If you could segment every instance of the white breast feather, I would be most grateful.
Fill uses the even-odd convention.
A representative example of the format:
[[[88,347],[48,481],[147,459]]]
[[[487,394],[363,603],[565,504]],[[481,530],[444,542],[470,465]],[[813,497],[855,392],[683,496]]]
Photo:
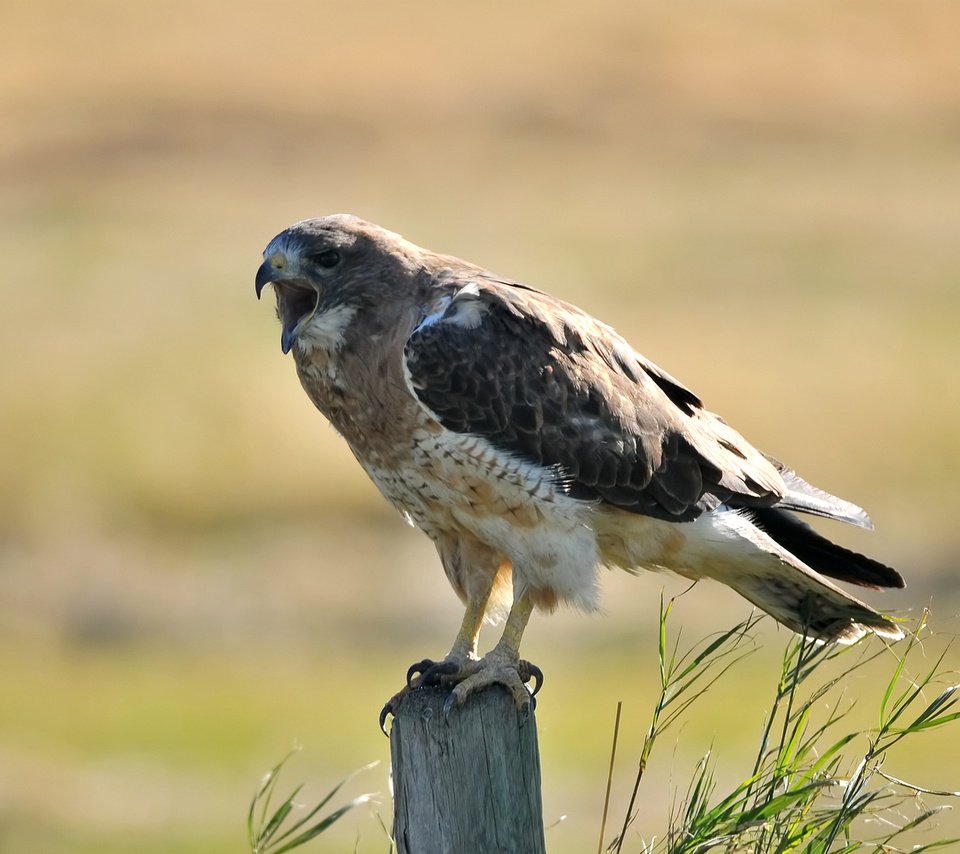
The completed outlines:
[[[341,304],[321,313],[317,313],[303,329],[297,339],[296,345],[307,355],[316,350],[322,350],[332,353],[338,351],[342,345],[346,330],[357,314],[357,307]]]

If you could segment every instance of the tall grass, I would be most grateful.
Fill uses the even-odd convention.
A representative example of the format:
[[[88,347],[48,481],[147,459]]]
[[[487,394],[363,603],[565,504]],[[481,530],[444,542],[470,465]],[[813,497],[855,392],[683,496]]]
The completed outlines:
[[[251,854],[283,854],[302,846],[319,836],[355,807],[370,801],[373,796],[369,794],[360,795],[325,815],[320,813],[347,782],[359,773],[375,766],[376,762],[367,765],[342,780],[327,793],[319,802],[309,808],[297,803],[296,799],[304,785],[298,784],[275,808],[271,809],[272,803],[281,770],[294,754],[295,750],[289,753],[263,777],[250,804],[247,819],[248,840]]]
[[[665,833],[646,842],[636,833],[636,840],[644,854],[699,854],[713,850],[731,852],[835,854],[858,851],[886,852],[931,850],[959,843],[958,839],[942,839],[920,844],[913,842],[919,829],[931,830],[932,819],[945,807],[939,801],[960,797],[960,792],[935,791],[895,778],[881,769],[890,749],[919,734],[956,722],[959,717],[960,688],[954,674],[941,671],[945,652],[912,677],[913,664],[921,656],[928,616],[925,611],[902,650],[874,638],[850,646],[828,645],[799,636],[787,645],[773,695],[771,709],[760,732],[755,760],[745,777],[728,791],[719,793],[712,755],[703,756],[673,810]],[[636,808],[637,796],[656,742],[728,669],[753,651],[751,631],[758,619],[753,616],[728,631],[680,651],[680,635],[668,641],[668,621],[675,599],[661,605],[658,657],[662,684],[639,759],[636,777],[622,827],[605,850],[618,853],[633,848],[628,831],[641,817]],[[848,716],[855,702],[845,689],[851,674],[884,655],[893,663],[888,680],[876,691],[876,724],[866,729],[850,726]]]

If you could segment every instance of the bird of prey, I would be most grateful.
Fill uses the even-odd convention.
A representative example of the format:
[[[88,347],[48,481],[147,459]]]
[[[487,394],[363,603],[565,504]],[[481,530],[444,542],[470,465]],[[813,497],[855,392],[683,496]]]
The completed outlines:
[[[541,684],[540,670],[518,656],[521,638],[533,609],[550,611],[563,602],[589,611],[597,606],[599,567],[672,571],[690,579],[715,578],[794,631],[825,641],[852,642],[869,632],[891,639],[903,637],[900,627],[835,585],[831,578],[870,588],[903,587],[902,577],[888,566],[830,542],[795,514],[807,514],[872,528],[864,510],[807,483],[790,468],[753,447],[684,385],[638,353],[612,329],[573,305],[464,261],[420,248],[388,230],[349,215],[331,215],[294,224],[270,240],[256,276],[256,293],[273,284],[284,354],[292,351],[299,379],[312,402],[345,439],[359,463],[387,499],[434,543],[446,576],[467,609],[459,632],[446,658],[417,662],[407,673],[407,688],[428,684],[453,686],[447,709],[489,684],[506,685],[523,713],[531,708],[527,683]],[[477,655],[478,634],[484,618],[506,622],[499,642],[483,658]]]

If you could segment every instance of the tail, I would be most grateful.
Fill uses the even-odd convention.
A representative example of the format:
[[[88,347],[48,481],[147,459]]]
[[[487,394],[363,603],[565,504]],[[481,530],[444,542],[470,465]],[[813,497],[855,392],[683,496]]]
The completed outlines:
[[[788,491],[776,506],[741,509],[739,516],[752,529],[746,536],[781,562],[781,569],[759,577],[747,575],[741,582],[727,582],[749,600],[795,631],[821,638],[851,642],[869,632],[896,640],[904,636],[900,628],[865,604],[829,582],[824,576],[868,588],[905,587],[903,579],[895,569],[830,541],[793,514],[793,510],[869,529],[874,528],[870,518],[861,507],[809,484],[794,471],[772,457],[767,457],[778,470]]]
[[[779,506],[772,508],[759,508],[747,512],[756,525],[784,549],[819,574],[868,588],[902,588],[906,585],[900,574],[892,568],[865,556],[836,544],[821,535],[803,521]]]
[[[864,603],[848,594],[822,576],[825,566],[831,568],[829,574],[859,583],[874,586],[894,578],[900,583],[885,583],[884,586],[903,586],[902,578],[891,569],[833,544],[811,531],[813,538],[795,552],[793,547],[788,549],[772,532],[763,530],[751,517],[756,512],[726,511],[718,521],[728,531],[749,542],[754,547],[732,564],[724,562],[715,563],[703,573],[724,583],[795,632],[826,641],[853,643],[869,632],[895,641],[905,636],[900,627]],[[790,522],[786,523],[777,515],[774,527],[783,524],[778,534],[786,530],[800,542],[793,525],[803,530],[808,528],[785,512],[779,511]],[[858,559],[855,563],[858,569],[851,570],[839,561],[849,554]],[[800,554],[819,560],[819,567],[811,567]],[[882,570],[872,570],[874,564]]]

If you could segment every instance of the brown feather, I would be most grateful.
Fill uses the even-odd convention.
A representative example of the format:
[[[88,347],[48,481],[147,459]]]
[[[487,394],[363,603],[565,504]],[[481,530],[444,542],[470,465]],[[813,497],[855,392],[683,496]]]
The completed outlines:
[[[784,491],[775,467],[718,419],[703,410],[698,397],[634,351],[617,333],[574,307],[531,288],[495,280],[470,268],[449,271],[449,303],[440,317],[426,321],[412,334],[405,347],[406,365],[416,394],[447,429],[483,436],[499,448],[554,470],[573,496],[675,521],[690,521],[706,510],[728,501],[761,506],[775,503]],[[482,324],[482,333],[458,318],[470,305]]]

